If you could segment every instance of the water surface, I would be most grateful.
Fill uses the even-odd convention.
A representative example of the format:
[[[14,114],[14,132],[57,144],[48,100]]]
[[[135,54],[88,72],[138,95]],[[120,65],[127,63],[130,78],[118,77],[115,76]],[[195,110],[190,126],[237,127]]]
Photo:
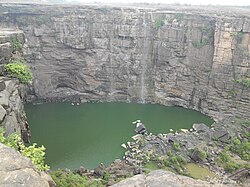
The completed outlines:
[[[75,169],[82,165],[90,169],[95,167],[100,163],[109,164],[115,159],[122,158],[124,151],[121,144],[131,140],[131,136],[134,135],[132,122],[138,119],[142,120],[149,132],[155,133],[168,133],[170,128],[176,130],[182,128],[191,128],[193,123],[204,123],[208,125],[212,124],[212,120],[206,116],[198,112],[178,107],[167,107],[159,105],[127,103],[87,103],[73,106],[69,103],[47,103],[38,105],[30,104],[25,106],[29,124],[31,131],[31,142],[35,142],[46,147],[46,163],[50,165],[52,169],[63,168]]]

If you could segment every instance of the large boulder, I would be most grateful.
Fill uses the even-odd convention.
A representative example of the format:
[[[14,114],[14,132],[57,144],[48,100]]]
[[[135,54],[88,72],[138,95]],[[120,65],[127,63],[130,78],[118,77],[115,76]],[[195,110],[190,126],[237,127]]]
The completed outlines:
[[[229,132],[225,129],[221,128],[217,128],[215,129],[214,130],[213,135],[213,139],[217,140],[224,143],[229,143],[230,141],[230,137],[231,139]]]
[[[13,149],[10,148],[0,143],[0,186],[3,187],[50,187],[55,186],[53,181],[50,176],[44,173],[38,172],[35,168],[35,167],[32,163],[28,158],[24,157]]]
[[[105,174],[106,170],[106,169],[103,163],[102,162],[99,166],[94,169],[94,174],[99,177],[103,176]]]
[[[210,128],[206,125],[202,123],[198,124],[194,123],[196,124],[193,124],[193,128],[195,131],[199,133],[200,132],[210,132]]]
[[[205,181],[197,180],[196,180],[192,178],[180,175],[177,175],[169,171],[157,170],[155,170],[146,175],[144,174],[137,175],[130,178],[124,180],[116,184],[112,185],[112,187],[141,187],[145,186],[150,187],[225,187],[225,185],[216,183],[211,184]],[[229,186],[231,185],[226,185]]]

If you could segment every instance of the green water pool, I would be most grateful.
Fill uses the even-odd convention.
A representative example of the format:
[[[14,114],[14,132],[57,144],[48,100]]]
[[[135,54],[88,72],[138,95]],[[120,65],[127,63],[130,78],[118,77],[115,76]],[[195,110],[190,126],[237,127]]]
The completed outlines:
[[[121,144],[131,140],[131,136],[134,135],[132,122],[139,119],[145,124],[149,132],[155,133],[168,133],[170,128],[174,130],[182,128],[191,128],[193,123],[204,123],[208,125],[212,124],[213,120],[206,116],[198,112],[178,107],[168,107],[159,105],[128,103],[88,103],[77,105],[71,105],[71,103],[46,103],[42,104],[27,104],[25,108],[31,132],[31,142],[35,142],[46,147],[46,162],[52,169],[63,168],[75,169],[82,165],[83,166],[90,169],[94,168],[100,163],[109,164],[115,159],[122,158],[125,150],[121,146]]]

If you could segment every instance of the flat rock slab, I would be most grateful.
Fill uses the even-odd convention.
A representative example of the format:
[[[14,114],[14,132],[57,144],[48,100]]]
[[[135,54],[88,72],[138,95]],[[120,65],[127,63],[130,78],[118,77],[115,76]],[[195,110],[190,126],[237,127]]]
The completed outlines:
[[[146,175],[144,174],[137,175],[131,178],[126,179],[114,185],[111,186],[114,187],[225,187],[225,185],[219,184],[214,183],[212,184],[208,182],[200,180],[196,180],[192,178],[175,174],[171,172],[162,170],[155,170]]]

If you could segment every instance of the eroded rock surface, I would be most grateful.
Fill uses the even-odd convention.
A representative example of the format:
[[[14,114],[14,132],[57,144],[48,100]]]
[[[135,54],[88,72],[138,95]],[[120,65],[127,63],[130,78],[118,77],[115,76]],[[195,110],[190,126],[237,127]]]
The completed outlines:
[[[146,175],[144,174],[137,175],[131,178],[122,181],[114,185],[111,186],[114,187],[168,187],[197,187],[222,187],[226,186],[226,185],[220,184],[213,183],[213,184],[203,181],[199,180],[196,180],[185,176],[177,175],[171,172],[167,171],[159,170],[155,170],[157,171],[153,171]]]
[[[11,61],[11,59],[21,55],[13,51],[13,46],[11,46],[11,41],[13,37],[17,38],[21,45],[24,41],[23,40],[24,36],[22,31],[17,29],[3,28],[2,29],[0,25],[0,127],[4,127],[6,135],[14,133],[18,133],[27,144],[29,141],[29,129],[27,124],[25,115],[23,102],[25,93],[25,86],[20,84],[18,80],[14,78],[8,78],[3,76],[3,65]],[[8,52],[4,51],[7,50]]]
[[[0,143],[0,187],[19,187],[23,186],[28,187],[47,187],[51,186],[52,187],[53,182],[49,176],[43,173],[43,174],[37,171],[36,170],[34,166],[29,159],[22,156],[14,150]]]
[[[116,7],[108,6],[74,6],[25,5],[21,6],[4,6],[0,7],[5,14],[0,16],[2,24],[22,29],[25,36],[25,43],[23,51],[26,59],[30,64],[34,77],[33,86],[30,93],[37,97],[52,101],[61,100],[66,100],[86,102],[91,100],[118,101],[154,102],[166,105],[176,105],[194,109],[219,119],[234,114],[249,117],[250,113],[250,86],[244,85],[243,81],[248,81],[250,77],[249,65],[250,55],[250,25],[249,8],[203,7],[155,6],[145,8],[133,6]]]

